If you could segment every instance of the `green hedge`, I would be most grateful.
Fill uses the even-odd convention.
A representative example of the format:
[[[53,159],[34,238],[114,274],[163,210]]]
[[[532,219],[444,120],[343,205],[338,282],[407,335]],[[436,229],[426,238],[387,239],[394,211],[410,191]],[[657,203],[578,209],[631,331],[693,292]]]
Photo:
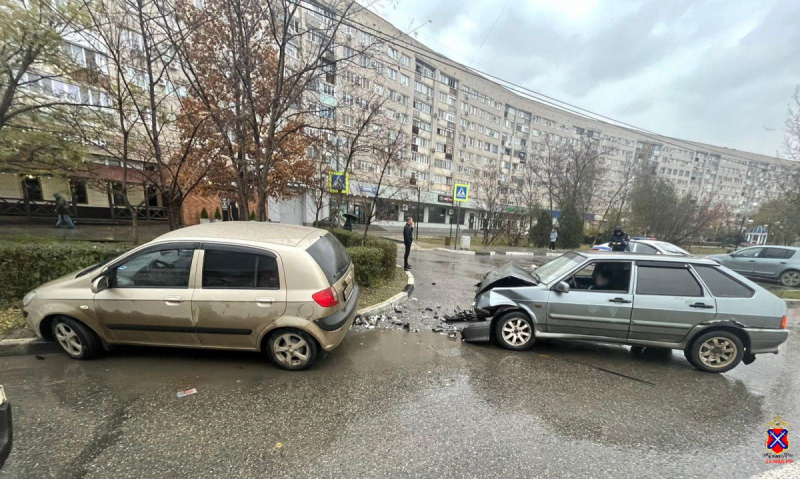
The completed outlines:
[[[127,249],[119,246],[90,243],[34,243],[0,242],[0,300],[19,299],[28,292],[41,284],[99,262],[106,261],[121,254]]]
[[[352,232],[342,229],[333,229],[332,234],[347,248],[363,246],[374,248],[378,248],[381,252],[382,278],[388,278],[392,277],[397,260],[397,244],[390,240],[384,238],[372,236],[368,236],[364,244],[363,233],[356,232]]]
[[[359,246],[347,248],[348,252],[354,265],[356,282],[361,286],[371,286],[383,276],[382,255],[382,251],[378,248]]]

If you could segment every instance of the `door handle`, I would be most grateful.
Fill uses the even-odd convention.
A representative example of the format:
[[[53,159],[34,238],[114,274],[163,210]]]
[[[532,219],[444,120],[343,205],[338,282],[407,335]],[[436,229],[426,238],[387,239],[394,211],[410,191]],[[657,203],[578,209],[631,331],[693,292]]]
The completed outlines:
[[[787,262],[780,262],[780,264],[787,264]]]
[[[624,304],[625,303],[631,303],[631,301],[623,298],[618,298],[609,299],[609,302],[616,303]]]
[[[749,262],[754,263],[755,263],[755,260],[749,260]]]
[[[168,297],[164,297],[164,301],[168,303],[179,303],[183,302],[183,298],[179,296],[166,296]]]
[[[706,303],[697,302],[688,306],[695,308],[709,309],[712,309],[716,306],[704,304]]]
[[[260,305],[272,305],[275,300],[274,298],[270,297],[263,297],[259,298],[256,298],[256,302]]]

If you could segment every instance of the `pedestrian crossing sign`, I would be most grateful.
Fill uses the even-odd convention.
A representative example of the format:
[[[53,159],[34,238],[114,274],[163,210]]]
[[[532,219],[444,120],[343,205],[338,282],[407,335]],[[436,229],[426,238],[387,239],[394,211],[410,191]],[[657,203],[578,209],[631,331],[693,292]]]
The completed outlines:
[[[457,202],[464,202],[468,201],[469,191],[470,184],[454,184],[454,191],[453,200]]]

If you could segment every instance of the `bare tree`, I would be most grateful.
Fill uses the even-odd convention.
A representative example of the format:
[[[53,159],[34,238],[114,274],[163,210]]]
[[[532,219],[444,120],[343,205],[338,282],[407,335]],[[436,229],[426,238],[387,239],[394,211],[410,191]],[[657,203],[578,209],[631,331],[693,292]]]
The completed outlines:
[[[373,147],[373,161],[364,177],[373,184],[372,200],[368,208],[366,219],[366,225],[364,233],[364,240],[366,240],[370,226],[378,213],[379,199],[387,200],[398,195],[402,195],[405,190],[401,181],[391,185],[385,185],[387,179],[399,173],[400,170],[404,169],[409,159],[408,154],[409,140],[402,128],[396,129],[390,129],[388,127],[382,130],[385,138]]]
[[[504,209],[508,202],[508,187],[503,185],[501,181],[496,166],[484,171],[482,176],[478,179],[474,186],[476,195],[477,209],[481,223],[480,228],[483,234],[483,245],[491,244],[504,234]]]

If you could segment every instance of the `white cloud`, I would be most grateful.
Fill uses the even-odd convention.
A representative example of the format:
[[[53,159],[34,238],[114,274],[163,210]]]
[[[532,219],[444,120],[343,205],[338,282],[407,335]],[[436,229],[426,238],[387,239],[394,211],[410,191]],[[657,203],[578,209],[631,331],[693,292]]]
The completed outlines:
[[[397,0],[396,4],[382,4],[377,11],[401,29],[432,21],[420,29],[418,39],[433,49],[465,64],[475,57],[472,66],[578,106],[667,135],[772,155],[780,148],[787,105],[794,88],[800,81],[800,2],[792,0],[734,1],[651,0],[640,2],[605,0],[512,0],[499,18],[503,0]],[[476,56],[476,51],[496,18],[497,24]]]

